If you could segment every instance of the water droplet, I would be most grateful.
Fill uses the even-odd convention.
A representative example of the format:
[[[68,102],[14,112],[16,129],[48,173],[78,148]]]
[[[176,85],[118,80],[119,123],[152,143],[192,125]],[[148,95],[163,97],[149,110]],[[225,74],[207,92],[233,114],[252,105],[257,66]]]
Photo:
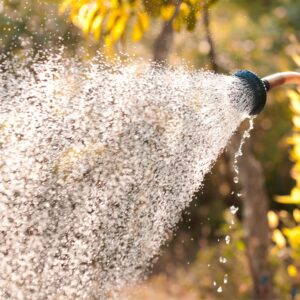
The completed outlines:
[[[228,260],[224,257],[219,257],[219,262],[223,264],[225,264],[227,261]]]
[[[225,238],[225,243],[228,244],[229,244],[231,239],[229,235],[226,235]]]
[[[236,214],[239,209],[239,208],[234,206],[230,206],[230,211],[234,216]]]
[[[228,274],[225,274],[224,277],[223,281],[225,285],[226,284],[228,283]]]
[[[222,287],[220,286],[217,290],[218,293],[221,293],[222,291]]]

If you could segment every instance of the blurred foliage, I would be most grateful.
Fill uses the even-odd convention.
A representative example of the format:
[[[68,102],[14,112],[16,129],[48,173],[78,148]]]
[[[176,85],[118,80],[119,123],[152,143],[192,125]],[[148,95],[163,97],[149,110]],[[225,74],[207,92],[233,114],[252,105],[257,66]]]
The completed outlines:
[[[174,264],[169,264],[165,271],[151,278],[146,282],[125,292],[130,295],[132,300],[142,299],[147,300],[157,299],[166,300],[188,299],[192,300],[207,299],[251,299],[252,291],[252,285],[249,266],[248,266],[246,246],[244,240],[244,229],[238,218],[227,210],[223,212],[224,223],[216,233],[216,239],[204,245],[201,243],[201,249],[192,263],[186,261],[184,265],[174,267]],[[277,271],[273,279],[274,287],[274,291],[276,295],[275,299],[290,300],[291,280],[287,268],[293,273],[292,267],[282,263],[283,254],[281,252],[281,248],[277,248],[277,250],[273,249],[270,255],[270,259],[273,269]],[[230,242],[226,242],[226,236],[230,235]],[[220,292],[220,286],[223,290]]]
[[[54,1],[45,1],[33,0],[29,1],[25,0],[4,0],[0,2],[0,52],[7,54],[11,52],[15,52],[21,49],[28,49],[36,51],[46,49],[58,44],[71,46],[73,44],[75,47],[78,42],[78,35],[63,17],[58,16],[57,11],[57,3]]]
[[[167,300],[188,299],[192,300],[207,299],[237,299],[242,300],[251,298],[251,281],[249,271],[247,264],[246,249],[243,240],[243,230],[241,225],[235,215],[231,214],[229,210],[225,210],[224,215],[225,223],[220,228],[216,234],[218,239],[217,243],[212,242],[202,246],[195,259],[191,265],[189,261],[179,267],[174,268],[171,264],[165,273],[151,278],[149,282],[124,292],[129,294],[132,300],[139,299],[149,300],[156,299]],[[225,238],[228,234],[230,231],[231,241],[226,243]]]
[[[289,195],[283,196],[278,196],[274,199],[279,203],[288,205],[292,205],[292,207],[288,207],[277,212],[273,211],[269,211],[268,215],[269,225],[272,231],[272,238],[274,245],[272,252],[284,260],[286,271],[289,277],[289,288],[293,298],[298,290],[300,283],[300,198],[300,93],[293,90],[289,90],[288,95],[290,103],[290,109],[292,113],[292,122],[293,126],[291,135],[286,139],[286,143],[291,146],[290,153],[290,158],[294,164],[291,170],[291,176],[295,181],[295,185],[291,190]],[[300,67],[300,47],[298,41],[294,38],[289,48],[289,52],[296,64]]]
[[[156,0],[152,1],[144,0],[109,0],[105,1],[97,0],[64,0],[59,8],[61,13],[68,11],[70,15],[70,18],[74,25],[81,29],[86,36],[92,35],[96,41],[101,41],[107,48],[111,48],[114,44],[120,41],[124,41],[130,36],[129,40],[139,41],[143,36],[146,31],[150,29],[150,24],[151,18],[158,18],[167,21],[171,21],[175,31],[179,31],[184,28],[190,31],[194,30],[198,19],[201,15],[201,11],[208,0]],[[210,1],[211,4],[216,1]]]

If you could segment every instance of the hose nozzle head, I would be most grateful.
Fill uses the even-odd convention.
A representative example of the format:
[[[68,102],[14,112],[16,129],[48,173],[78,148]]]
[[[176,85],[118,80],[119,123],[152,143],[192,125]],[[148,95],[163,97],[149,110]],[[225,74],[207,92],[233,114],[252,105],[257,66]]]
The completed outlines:
[[[252,95],[249,95],[250,106],[250,110],[249,114],[252,115],[256,115],[261,112],[265,105],[267,97],[267,93],[268,87],[266,82],[262,80],[254,73],[250,71],[246,70],[240,70],[233,74],[233,76],[235,76],[242,80],[245,85],[247,88],[248,92],[252,93]]]

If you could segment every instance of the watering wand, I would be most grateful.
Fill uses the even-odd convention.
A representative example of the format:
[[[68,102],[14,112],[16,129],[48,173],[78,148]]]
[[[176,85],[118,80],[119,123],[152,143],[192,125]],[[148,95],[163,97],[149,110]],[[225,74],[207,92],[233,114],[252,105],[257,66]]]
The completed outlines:
[[[242,70],[232,74],[241,79],[247,87],[253,94],[250,112],[250,115],[255,115],[259,113],[264,107],[266,102],[267,96],[267,92],[272,89],[279,86],[287,84],[296,84],[300,85],[300,73],[296,72],[286,72],[276,73],[265,77],[261,79],[254,73],[250,71],[246,70]]]

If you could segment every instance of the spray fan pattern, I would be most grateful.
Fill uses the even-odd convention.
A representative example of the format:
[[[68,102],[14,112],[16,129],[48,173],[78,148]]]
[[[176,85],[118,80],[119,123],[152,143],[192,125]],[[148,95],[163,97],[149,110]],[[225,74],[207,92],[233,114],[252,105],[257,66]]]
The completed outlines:
[[[239,97],[239,103],[229,97],[244,89],[237,78],[178,68],[159,70],[146,63],[108,64],[100,57],[85,63],[69,59],[61,59],[59,55],[48,55],[47,60],[27,59],[23,62],[6,60],[0,74],[0,295],[9,299],[106,299],[113,296],[114,292],[126,284],[135,282],[142,278],[162,244],[170,234],[180,218],[181,212],[189,203],[193,193],[201,184],[204,177],[233,132],[245,117],[247,102]]]

